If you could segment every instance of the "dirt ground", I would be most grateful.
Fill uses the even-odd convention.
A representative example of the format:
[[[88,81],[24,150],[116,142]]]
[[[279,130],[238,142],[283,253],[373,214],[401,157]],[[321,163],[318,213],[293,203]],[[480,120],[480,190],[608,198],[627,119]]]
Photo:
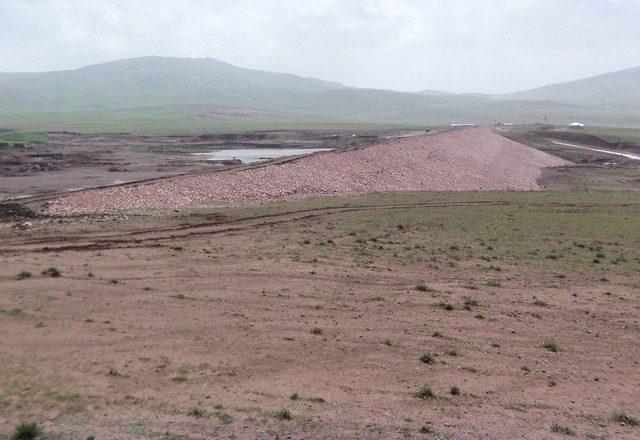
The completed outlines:
[[[640,231],[637,227],[640,199],[636,193],[573,193],[425,192],[310,201],[253,207],[183,211],[159,215],[29,219],[30,224],[4,223],[0,229],[0,329],[0,435],[9,434],[20,421],[37,421],[50,439],[96,439],[322,438],[553,439],[558,438],[631,439],[640,437],[638,396],[640,392]]]
[[[406,129],[374,132],[316,131],[278,131],[247,133],[210,134],[187,136],[145,136],[133,134],[82,134],[63,132],[46,133],[46,142],[34,143],[0,144],[0,200],[7,199],[50,195],[86,188],[107,186],[190,173],[197,173],[231,167],[202,160],[190,153],[226,148],[309,148],[321,146],[334,148],[371,143],[382,139],[412,134]]]

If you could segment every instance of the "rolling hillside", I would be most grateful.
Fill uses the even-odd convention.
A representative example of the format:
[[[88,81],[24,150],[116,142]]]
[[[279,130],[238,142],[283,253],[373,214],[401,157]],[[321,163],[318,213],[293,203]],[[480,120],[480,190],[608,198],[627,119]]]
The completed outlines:
[[[598,107],[605,106],[627,106],[636,109],[640,108],[640,67],[614,72],[574,81],[555,84],[507,95],[503,97],[507,99],[530,100],[545,100]]]
[[[545,116],[558,125],[580,119],[588,124],[640,126],[640,68],[503,96],[446,93],[430,90],[417,93],[403,93],[387,90],[351,88],[338,83],[286,74],[240,68],[214,59],[144,57],[117,61],[67,71],[34,73],[0,73],[0,127],[41,130],[113,131],[126,130],[157,132],[158,125],[165,130],[176,130],[183,126],[198,131],[250,128],[262,129],[301,124],[368,124],[409,125],[444,124],[452,122],[494,123],[500,121],[530,123],[543,120]]]

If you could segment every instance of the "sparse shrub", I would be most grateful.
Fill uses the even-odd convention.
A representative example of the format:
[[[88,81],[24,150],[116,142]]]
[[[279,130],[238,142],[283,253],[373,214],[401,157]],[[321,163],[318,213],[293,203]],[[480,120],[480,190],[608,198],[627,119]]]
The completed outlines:
[[[430,434],[434,431],[431,428],[425,425],[424,425],[419,429],[419,433],[424,434]]]
[[[32,276],[31,272],[27,271],[21,271],[17,276],[17,280],[23,280],[32,277]]]
[[[470,298],[464,298],[464,302],[463,303],[466,310],[470,310],[472,307],[476,307],[479,305],[478,301],[475,300]]]
[[[432,333],[432,337],[441,338],[443,337],[443,333],[439,331],[435,331]]]
[[[456,396],[460,394],[460,390],[459,387],[455,386],[451,386],[450,390],[450,394]]]
[[[115,369],[111,368],[108,373],[109,376],[116,377],[120,376],[120,373]]]
[[[405,226],[402,224],[398,224],[397,227],[400,231],[401,230],[405,229]]]
[[[486,319],[484,315],[480,314],[477,314],[473,317],[480,320],[482,320]]]
[[[541,345],[541,347],[557,354],[560,350],[556,343],[552,340],[545,340]]]
[[[42,437],[42,431],[36,422],[23,422],[18,424],[15,429],[10,438],[10,440],[34,440]]]
[[[428,286],[422,282],[421,282],[416,285],[416,290],[422,292],[435,292],[436,290]]]
[[[436,360],[434,355],[430,353],[423,353],[419,358],[419,359],[422,363],[431,364],[435,362]]]
[[[385,339],[387,340],[383,341],[383,344],[392,347],[390,346],[394,346],[393,345],[390,339]]]
[[[443,302],[439,302],[441,303],[438,303],[438,306],[447,311],[451,311],[454,310],[454,306],[452,304]]]
[[[58,268],[54,267],[49,267],[49,268],[43,271],[42,274],[43,275],[51,277],[56,278],[61,276],[61,273]]]
[[[535,305],[541,307],[548,307],[548,305],[545,301],[538,299],[537,299],[532,303]]]
[[[435,394],[431,388],[427,386],[422,386],[414,395],[414,396],[420,399],[425,400],[431,400],[436,398]]]
[[[551,432],[557,433],[565,435],[569,435],[571,436],[575,435],[575,430],[574,432],[571,428],[554,423],[550,428]]]
[[[187,377],[183,375],[181,375],[174,377],[172,380],[173,382],[180,383],[186,382],[188,379]]]
[[[456,350],[454,349],[450,349],[447,351],[447,355],[452,356],[458,356],[458,354]]]
[[[233,417],[227,413],[221,412],[223,413],[218,413],[217,416],[221,423],[226,424],[228,424],[232,422],[233,421]]]
[[[626,262],[627,260],[625,256],[621,254],[617,254],[619,255],[615,255],[611,260],[611,264],[617,265],[618,264],[622,262]]]
[[[311,331],[312,334],[317,335],[322,335],[324,333],[323,329],[322,329],[318,327],[314,327]]]
[[[502,286],[500,281],[496,280],[490,280],[486,282],[486,285],[489,287],[500,287]]]
[[[288,420],[292,419],[292,415],[289,409],[284,408],[280,410],[275,414],[276,418],[280,419],[281,420]]]
[[[180,251],[183,250],[183,247],[181,246],[174,246],[169,249],[176,251]]]
[[[206,415],[206,411],[204,409],[197,407],[193,407],[195,408],[191,408],[188,412],[188,415],[193,417],[200,418],[205,416]]]
[[[300,398],[299,394],[296,392],[295,392],[290,395],[290,399],[296,401],[294,400],[299,400]]]
[[[618,412],[613,413],[611,419],[616,422],[623,423],[626,425],[635,426],[640,425],[640,420],[623,412],[618,411]]]

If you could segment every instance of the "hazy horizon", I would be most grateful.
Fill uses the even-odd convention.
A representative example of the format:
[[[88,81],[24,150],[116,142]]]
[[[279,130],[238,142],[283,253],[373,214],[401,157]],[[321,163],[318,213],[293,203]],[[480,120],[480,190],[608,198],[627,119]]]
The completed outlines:
[[[73,69],[119,59],[153,55],[175,57],[214,58],[240,67],[286,73],[338,82],[354,87],[388,89],[411,92],[426,89],[454,92],[507,93],[555,83],[574,80],[640,65],[640,0],[591,0],[451,1],[444,5],[434,1],[401,0],[391,3],[377,0],[259,1],[255,0],[195,2],[98,0],[91,2],[71,0],[65,2],[8,0],[0,4],[0,14],[6,24],[0,31],[0,72],[29,72]]]

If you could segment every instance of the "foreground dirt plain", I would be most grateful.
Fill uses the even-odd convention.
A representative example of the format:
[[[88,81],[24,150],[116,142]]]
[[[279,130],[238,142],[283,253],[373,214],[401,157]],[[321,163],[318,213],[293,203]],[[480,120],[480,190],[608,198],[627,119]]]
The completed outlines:
[[[639,437],[640,355],[639,333],[640,279],[640,196],[635,193],[593,193],[419,192],[272,204],[255,207],[186,210],[161,215],[50,219],[36,219],[26,232],[5,225],[0,231],[0,329],[0,435],[9,434],[19,421],[37,421],[50,439],[98,439],[323,438],[550,439],[554,438],[631,439]],[[53,277],[41,274],[53,266],[61,275]]]

